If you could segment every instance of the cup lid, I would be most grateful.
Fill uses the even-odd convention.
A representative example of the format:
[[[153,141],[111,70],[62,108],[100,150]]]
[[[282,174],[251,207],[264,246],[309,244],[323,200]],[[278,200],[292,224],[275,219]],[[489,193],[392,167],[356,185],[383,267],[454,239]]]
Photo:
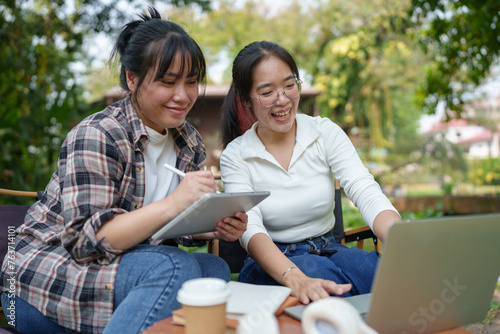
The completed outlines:
[[[197,306],[206,306],[222,304],[226,302],[229,295],[229,290],[225,281],[217,278],[197,278],[199,279],[194,279],[184,282],[177,294],[177,299],[182,305]]]

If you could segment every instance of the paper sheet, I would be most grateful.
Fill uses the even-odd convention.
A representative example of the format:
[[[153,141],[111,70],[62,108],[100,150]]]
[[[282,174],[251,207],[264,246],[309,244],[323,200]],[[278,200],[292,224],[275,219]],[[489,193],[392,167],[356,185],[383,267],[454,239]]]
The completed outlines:
[[[227,304],[226,309],[228,316],[242,315],[257,311],[263,313],[269,313],[274,314],[291,293],[291,289],[287,287],[274,285],[257,285],[232,281],[228,283],[230,294]]]

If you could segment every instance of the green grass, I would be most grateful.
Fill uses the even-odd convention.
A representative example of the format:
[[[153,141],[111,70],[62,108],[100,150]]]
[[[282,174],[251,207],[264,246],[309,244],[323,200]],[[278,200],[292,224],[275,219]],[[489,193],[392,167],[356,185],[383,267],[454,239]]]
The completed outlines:
[[[492,321],[496,316],[500,315],[500,301],[491,300],[490,308],[487,314],[485,319],[482,323],[486,325],[490,325]],[[496,290],[500,290],[500,282],[498,282],[496,286]]]
[[[5,316],[3,312],[0,307],[0,328],[13,328],[8,324],[8,320]]]
[[[208,244],[205,245],[200,247],[185,247],[181,245],[178,245],[178,247],[190,253],[207,253],[208,251]]]

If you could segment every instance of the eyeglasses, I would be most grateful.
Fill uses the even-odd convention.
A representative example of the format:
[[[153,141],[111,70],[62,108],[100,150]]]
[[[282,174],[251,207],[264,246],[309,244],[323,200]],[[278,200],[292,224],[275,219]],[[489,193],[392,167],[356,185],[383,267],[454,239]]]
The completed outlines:
[[[281,91],[275,90],[276,89],[268,90],[266,89],[264,92],[260,93],[258,97],[249,96],[257,100],[258,99],[262,106],[268,108],[272,107],[277,104],[279,97],[279,93],[283,92],[285,96],[290,99],[294,99],[300,96],[302,80],[294,79],[286,84],[284,89]]]

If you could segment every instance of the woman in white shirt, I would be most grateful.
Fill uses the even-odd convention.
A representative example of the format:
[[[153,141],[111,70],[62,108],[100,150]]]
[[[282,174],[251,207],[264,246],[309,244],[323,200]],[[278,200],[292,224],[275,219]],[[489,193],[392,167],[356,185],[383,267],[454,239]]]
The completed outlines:
[[[271,42],[262,41],[249,44],[238,54],[233,63],[231,87],[224,104],[223,109],[221,137],[225,148],[221,158],[222,179],[227,192],[270,190],[272,195],[249,212],[247,229],[240,241],[249,254],[239,277],[240,281],[258,284],[282,284],[291,288],[293,294],[304,304],[332,295],[367,294],[370,290],[378,258],[378,252],[368,252],[336,244],[331,231],[335,223],[333,214],[334,202],[334,180],[338,179],[346,194],[360,210],[363,218],[379,238],[383,241],[391,224],[400,220],[400,216],[363,164],[349,139],[342,129],[329,119],[298,114],[301,84],[296,63],[291,55],[283,47]]]

